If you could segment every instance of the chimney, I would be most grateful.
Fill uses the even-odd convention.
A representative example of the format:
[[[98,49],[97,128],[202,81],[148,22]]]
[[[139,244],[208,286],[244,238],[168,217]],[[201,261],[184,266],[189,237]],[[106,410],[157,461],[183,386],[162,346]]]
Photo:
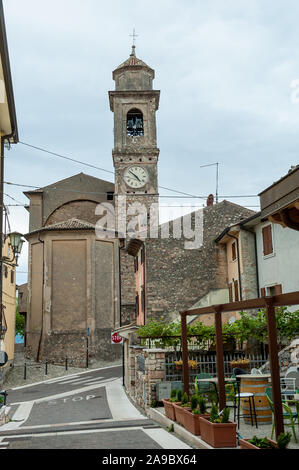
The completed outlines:
[[[214,204],[214,195],[212,194],[210,194],[207,200],[207,207],[215,205]]]

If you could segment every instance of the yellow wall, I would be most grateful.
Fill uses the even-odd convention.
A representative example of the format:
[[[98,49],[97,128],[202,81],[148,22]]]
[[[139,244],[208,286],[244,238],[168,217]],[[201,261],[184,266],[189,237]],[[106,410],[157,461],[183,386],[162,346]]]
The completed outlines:
[[[9,361],[12,361],[14,357],[15,333],[15,324],[16,302],[16,270],[15,266],[11,266],[7,264],[3,263],[3,305],[5,306],[4,313],[7,325],[7,331],[4,338],[4,349],[8,355]],[[3,249],[3,257],[8,257],[9,260],[12,260],[13,256],[13,252],[11,247],[9,244],[9,237],[7,237],[4,244]],[[11,273],[12,269],[14,271],[13,278],[13,283],[11,283]],[[5,277],[5,266],[7,266],[7,277]]]

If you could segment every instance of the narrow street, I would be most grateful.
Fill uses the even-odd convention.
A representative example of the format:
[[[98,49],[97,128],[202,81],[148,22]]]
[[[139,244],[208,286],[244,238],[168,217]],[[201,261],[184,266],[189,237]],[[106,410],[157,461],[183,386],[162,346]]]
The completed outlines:
[[[83,372],[78,374],[18,388],[8,391],[8,404],[12,409],[13,413],[11,422],[1,427],[0,436],[0,449],[191,449],[187,445],[139,412],[128,399],[122,388],[122,368],[118,366]]]

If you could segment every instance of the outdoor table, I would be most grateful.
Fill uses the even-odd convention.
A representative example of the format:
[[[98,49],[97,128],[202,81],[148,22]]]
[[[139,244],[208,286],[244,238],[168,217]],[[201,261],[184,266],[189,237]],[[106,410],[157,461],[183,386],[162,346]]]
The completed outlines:
[[[217,390],[218,381],[218,377],[210,377],[212,378],[208,378],[198,379],[197,382],[207,382],[212,383],[215,389],[215,391],[217,396],[217,400],[219,403],[218,388]],[[232,377],[234,378],[225,378],[225,383],[230,383],[236,381],[236,378]]]
[[[240,393],[253,393],[254,395],[255,406],[258,424],[268,424],[272,422],[272,413],[269,402],[266,396],[266,388],[270,386],[269,381],[271,374],[242,374],[235,377],[241,380],[240,389]],[[243,410],[245,414],[249,414],[249,405],[247,401],[241,400]],[[246,423],[249,424],[251,420],[248,418],[244,418]]]

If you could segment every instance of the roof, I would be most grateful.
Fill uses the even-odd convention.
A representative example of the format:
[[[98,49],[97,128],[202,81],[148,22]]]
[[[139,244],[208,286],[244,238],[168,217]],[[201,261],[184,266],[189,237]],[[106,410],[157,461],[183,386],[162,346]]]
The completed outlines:
[[[59,181],[44,187],[39,188],[35,190],[23,192],[28,197],[29,195],[46,192],[47,190],[56,189],[56,187],[65,183],[71,182],[75,182],[74,180],[83,178],[97,185],[99,185],[103,186],[103,190],[106,190],[106,192],[114,191],[114,183],[91,176],[82,172],[77,174]]]
[[[295,165],[297,166],[292,166],[286,175],[285,175],[271,185],[265,189],[260,193],[259,192],[259,196],[261,195],[287,178],[292,174],[299,170],[299,165]]]
[[[74,218],[65,221],[50,225],[41,228],[30,233],[24,236],[26,237],[33,234],[48,231],[54,231],[75,230],[95,230],[95,225],[91,223]]]
[[[129,58],[120,65],[114,70],[113,75],[119,71],[124,68],[138,67],[139,68],[146,68],[153,72],[154,74],[154,70],[150,67],[143,61],[135,56],[135,46],[133,46],[131,56],[130,54]]]
[[[3,131],[7,133],[7,136],[12,143],[18,143],[18,131],[14,97],[11,73],[9,56],[4,15],[3,4],[2,0],[0,0],[0,79],[4,81],[6,96],[6,100],[4,96],[4,102],[0,102],[0,114],[7,115],[8,117],[4,117],[3,122],[0,118],[0,123]]]

